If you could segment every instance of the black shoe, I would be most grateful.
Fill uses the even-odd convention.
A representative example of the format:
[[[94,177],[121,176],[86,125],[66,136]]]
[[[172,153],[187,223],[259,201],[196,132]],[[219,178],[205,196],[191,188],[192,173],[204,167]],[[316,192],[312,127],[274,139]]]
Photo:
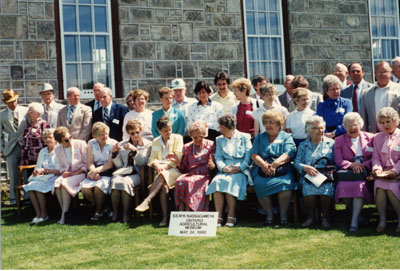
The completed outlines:
[[[273,226],[273,220],[268,220],[268,219],[264,222],[264,226],[267,227]]]
[[[280,226],[287,226],[288,225],[288,221],[286,220],[281,220],[280,222]]]

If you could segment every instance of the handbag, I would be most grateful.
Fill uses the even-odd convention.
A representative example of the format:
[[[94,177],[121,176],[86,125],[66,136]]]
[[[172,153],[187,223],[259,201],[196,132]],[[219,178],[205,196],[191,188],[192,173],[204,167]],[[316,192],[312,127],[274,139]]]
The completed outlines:
[[[364,180],[367,178],[368,174],[367,170],[363,170],[359,173],[354,173],[352,169],[348,169],[350,170],[337,170],[335,176],[335,178],[339,181],[357,181]]]
[[[287,174],[293,170],[293,166],[291,162],[290,161],[276,168],[274,177],[277,177],[282,176]],[[272,176],[267,176],[261,168],[259,166],[258,171],[258,175],[265,178],[267,177],[271,177]],[[272,164],[275,160],[278,157],[268,157],[265,161],[270,164]]]
[[[328,158],[326,157],[321,157],[314,162],[312,166],[316,169],[322,174],[326,176],[328,178],[321,184],[328,182],[334,182],[335,178],[335,169],[333,165],[329,165],[330,162]],[[317,167],[317,165],[321,160],[326,160],[327,162],[327,166],[325,167]],[[305,180],[305,181],[312,184],[306,177]]]

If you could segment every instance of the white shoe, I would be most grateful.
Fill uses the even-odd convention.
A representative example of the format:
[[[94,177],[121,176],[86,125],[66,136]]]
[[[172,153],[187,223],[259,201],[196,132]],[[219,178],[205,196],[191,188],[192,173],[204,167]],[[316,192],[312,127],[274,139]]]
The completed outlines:
[[[44,222],[48,220],[48,216],[44,217],[46,218],[38,218],[37,222],[35,223],[38,224]]]
[[[230,227],[234,227],[236,222],[236,217],[229,217],[228,216],[227,221],[230,220],[234,221],[232,222],[227,222],[225,225],[225,226]]]
[[[31,220],[30,224],[37,224],[37,222],[39,218],[35,217],[34,217],[32,221]]]

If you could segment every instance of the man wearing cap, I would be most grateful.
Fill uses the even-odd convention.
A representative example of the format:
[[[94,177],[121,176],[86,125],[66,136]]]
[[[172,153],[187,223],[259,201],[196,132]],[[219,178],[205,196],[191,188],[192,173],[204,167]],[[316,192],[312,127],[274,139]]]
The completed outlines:
[[[198,101],[196,99],[187,97],[186,94],[186,85],[183,79],[179,78],[172,80],[171,84],[171,88],[174,92],[174,99],[172,105],[175,109],[180,109],[184,115],[185,117],[185,108],[186,108],[191,104]]]
[[[68,128],[71,136],[75,139],[80,139],[86,141],[90,138],[91,134],[92,122],[92,111],[90,107],[80,103],[80,90],[76,87],[72,87],[67,89],[67,95],[68,105],[63,108],[59,113],[57,122],[57,126],[63,126]]]
[[[43,102],[44,112],[42,116],[42,119],[46,121],[50,126],[50,128],[56,128],[57,126],[57,121],[58,115],[61,109],[65,107],[65,105],[63,105],[54,101],[55,96],[55,92],[51,84],[47,83],[45,83],[42,88],[43,89],[39,92]]]
[[[93,89],[94,99],[85,104],[86,105],[92,108],[92,112],[95,112],[101,105],[99,97],[99,93],[100,89],[104,88],[106,86],[102,83],[98,82],[94,84]]]
[[[11,89],[8,89],[2,92],[2,101],[8,106],[0,112],[0,134],[1,138],[0,149],[6,159],[8,175],[10,180],[10,204],[15,205],[16,201],[14,186],[18,184],[18,165],[20,164],[21,146],[18,142],[17,137],[18,129],[28,110],[26,107],[20,106],[18,104],[18,94]]]
[[[129,112],[129,108],[124,105],[116,103],[112,101],[112,93],[110,88],[104,87],[99,90],[98,96],[102,107],[98,108],[93,114],[93,123],[100,121],[105,123],[110,129],[109,137],[114,139],[118,141],[122,141],[123,131],[123,124],[125,115]]]

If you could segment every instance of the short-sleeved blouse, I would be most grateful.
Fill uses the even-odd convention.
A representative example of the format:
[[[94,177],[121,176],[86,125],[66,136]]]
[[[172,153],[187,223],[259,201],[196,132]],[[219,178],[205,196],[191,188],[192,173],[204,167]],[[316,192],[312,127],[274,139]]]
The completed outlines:
[[[109,138],[108,138],[105,145],[101,151],[101,149],[99,144],[96,139],[91,139],[88,143],[89,145],[92,149],[93,159],[93,163],[97,166],[103,165],[107,163],[109,159],[112,148],[117,142],[116,140]]]

